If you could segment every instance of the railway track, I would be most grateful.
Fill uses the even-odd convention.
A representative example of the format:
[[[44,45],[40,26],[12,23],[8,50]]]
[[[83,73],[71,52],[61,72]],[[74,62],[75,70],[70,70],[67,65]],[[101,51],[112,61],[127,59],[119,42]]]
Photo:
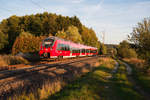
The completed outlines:
[[[88,57],[84,58],[72,59],[64,59],[60,61],[52,61],[52,59],[49,63],[49,60],[40,61],[39,63],[34,63],[30,65],[30,66],[29,68],[27,64],[27,67],[17,69],[11,70],[0,71],[0,81],[7,78],[16,76],[21,74],[30,72],[34,71],[38,71],[42,70],[55,66],[60,66],[62,64],[66,64],[73,63],[79,60],[80,59],[85,60],[90,58],[92,57]],[[44,66],[47,65],[49,66]]]
[[[23,87],[31,86],[31,84],[35,84],[33,82],[37,83],[39,82],[37,81],[42,80],[41,82],[45,79],[53,79],[64,74],[65,73],[69,74],[67,75],[74,73],[73,71],[75,71],[73,65],[74,65],[78,66],[83,64],[80,64],[85,62],[89,64],[90,64],[92,60],[95,61],[99,57],[83,57],[85,58],[71,59],[67,59],[60,61],[55,61],[57,62],[51,61],[53,62],[46,61],[42,61],[39,63],[32,64],[31,67],[24,68],[8,71],[0,71],[0,98],[2,97],[6,97],[6,96],[11,94],[11,91],[15,91],[16,87],[18,90],[18,87],[25,88]],[[38,79],[39,77],[39,80]]]

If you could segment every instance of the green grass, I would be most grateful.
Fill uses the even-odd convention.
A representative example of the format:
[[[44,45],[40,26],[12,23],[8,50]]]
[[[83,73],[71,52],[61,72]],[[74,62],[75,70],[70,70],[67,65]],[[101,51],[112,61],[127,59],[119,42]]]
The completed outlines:
[[[142,69],[146,67],[144,66],[148,66],[142,62],[141,63],[141,59],[133,59],[135,60],[131,59],[127,59],[125,60],[124,58],[124,61],[130,65],[132,69],[132,76],[134,79],[137,85],[141,87],[142,89],[143,90],[148,93],[150,93],[150,75],[147,75],[149,74],[144,71],[146,69]]]
[[[113,95],[112,97],[114,98],[109,100],[142,100],[143,98],[140,94],[135,91],[137,90],[134,90],[134,86],[128,79],[126,70],[124,65],[120,62],[120,65],[117,73],[115,75],[114,73],[114,78],[112,80],[112,84]]]
[[[126,71],[125,66],[121,64],[118,69],[117,73],[113,74],[111,73],[113,69],[112,68],[112,67],[110,68],[104,64],[105,65],[100,66],[93,71],[94,72],[89,72],[89,73],[76,80],[73,82],[72,82],[65,87],[59,92],[53,95],[48,97],[46,100],[141,100],[143,99],[141,95],[137,93],[134,89],[134,87],[128,80]],[[109,78],[112,76],[113,76],[113,78]]]
[[[142,87],[142,89],[148,93],[150,93],[150,75],[145,74],[147,73],[140,72],[140,71],[136,69],[135,65],[131,64],[130,65],[132,68],[133,72],[133,76],[137,84],[141,87]]]

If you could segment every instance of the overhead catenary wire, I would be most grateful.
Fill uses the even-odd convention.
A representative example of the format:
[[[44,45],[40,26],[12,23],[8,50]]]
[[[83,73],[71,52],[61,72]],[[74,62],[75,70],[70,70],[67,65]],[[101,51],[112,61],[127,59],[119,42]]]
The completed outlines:
[[[1,7],[0,6],[0,10],[3,10],[9,12],[13,12],[11,10]]]
[[[32,0],[30,0],[31,2],[31,3],[44,10],[46,10],[46,9],[36,2]]]

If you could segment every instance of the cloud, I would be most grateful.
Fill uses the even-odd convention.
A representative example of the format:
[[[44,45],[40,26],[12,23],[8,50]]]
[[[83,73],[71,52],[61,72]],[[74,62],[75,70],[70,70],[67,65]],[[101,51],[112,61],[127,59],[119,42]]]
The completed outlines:
[[[143,18],[148,17],[150,16],[149,10],[150,8],[150,1],[140,0],[132,0],[134,1],[128,0],[118,0],[114,0],[113,2],[110,0],[43,0],[33,0],[37,2],[36,3],[40,4],[40,6],[46,8],[47,11],[52,13],[61,14],[65,16],[73,16],[75,15],[80,18],[81,22],[85,25],[89,27],[92,27],[95,31],[100,41],[101,39],[101,32],[105,30],[106,34],[106,43],[118,43],[124,39],[127,39],[127,35],[132,32],[132,27],[134,27],[135,26],[137,22],[142,21]],[[41,13],[45,11],[44,9],[40,8],[39,8],[30,2],[30,0],[25,0],[25,2],[18,0],[14,0],[16,1],[7,2],[6,8],[9,9],[13,9],[13,12],[8,14],[8,11],[7,13],[3,11],[1,14],[1,19],[6,18],[11,15],[16,14],[20,16],[22,15],[36,13]],[[4,7],[3,5],[0,6]]]
[[[71,0],[72,3],[81,3],[85,0]]]
[[[107,35],[106,36],[106,43],[118,43],[125,39],[127,39],[127,35],[132,32],[132,28],[136,25],[136,23],[140,21],[144,18],[150,16],[150,13],[148,13],[150,8],[150,1],[146,1],[142,2],[132,3],[117,4],[107,4],[103,3],[100,5],[97,4],[93,5],[89,5],[87,6],[83,5],[82,8],[80,8],[81,15],[80,18],[83,23],[89,27],[91,27],[96,31],[97,35],[101,41],[101,37],[99,34],[103,31],[105,30]]]

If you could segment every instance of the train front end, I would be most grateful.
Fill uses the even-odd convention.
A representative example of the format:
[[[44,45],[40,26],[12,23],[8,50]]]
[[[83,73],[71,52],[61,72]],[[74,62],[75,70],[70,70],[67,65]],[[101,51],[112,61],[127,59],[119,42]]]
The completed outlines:
[[[50,58],[52,50],[53,50],[53,46],[55,41],[55,39],[51,37],[44,39],[42,42],[40,49],[39,54],[41,58]]]

